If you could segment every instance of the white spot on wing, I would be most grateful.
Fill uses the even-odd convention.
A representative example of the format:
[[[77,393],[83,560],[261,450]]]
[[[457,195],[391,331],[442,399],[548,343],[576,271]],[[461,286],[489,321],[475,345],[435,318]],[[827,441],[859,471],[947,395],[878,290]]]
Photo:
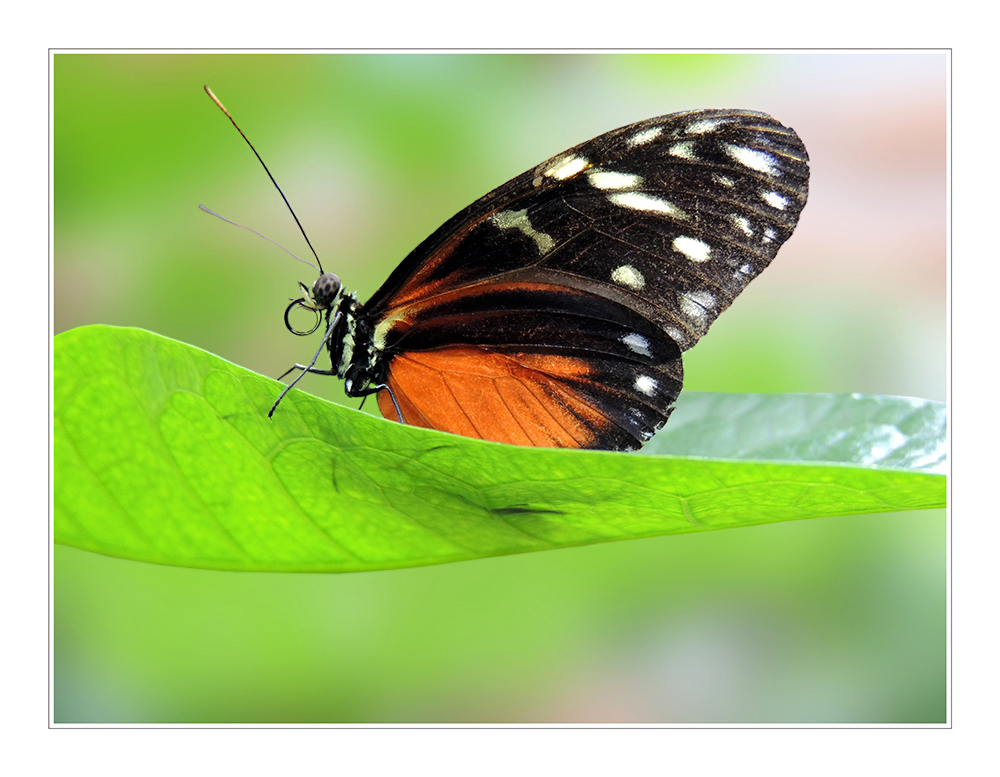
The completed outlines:
[[[707,291],[691,291],[689,292],[679,292],[678,298],[682,312],[699,328],[707,326],[708,311],[715,305],[715,297]]]
[[[716,298],[710,291],[704,290],[692,290],[694,291],[683,292],[682,294],[706,309],[712,309],[716,304]]]
[[[747,236],[753,236],[753,230],[748,219],[743,216],[733,214],[729,216],[729,220]]]
[[[637,354],[650,358],[652,358],[653,355],[650,349],[650,343],[645,337],[636,333],[630,333],[621,338],[622,343],[626,345],[630,350]]]
[[[622,189],[635,188],[642,185],[643,179],[638,175],[613,171],[592,170],[588,174],[588,179],[591,185],[600,189]]]
[[[718,183],[728,188],[732,188],[735,185],[733,180],[727,176],[719,174],[713,174],[713,179]]]
[[[565,180],[572,177],[580,172],[590,166],[590,164],[587,159],[581,156],[571,155],[572,156],[557,159],[544,171],[543,175],[560,180]]]
[[[728,155],[738,162],[751,169],[771,175],[777,175],[781,171],[776,167],[774,156],[759,150],[724,142],[723,147]]]
[[[637,291],[643,289],[645,285],[645,280],[640,272],[630,265],[622,265],[613,270],[611,274],[612,281]]]
[[[545,254],[554,247],[554,241],[552,237],[535,229],[531,224],[527,214],[527,209],[516,211],[504,211],[496,213],[491,217],[491,221],[500,229],[517,229],[527,236],[534,240],[540,253]]]
[[[765,229],[764,236],[764,242],[769,242],[773,241],[776,236],[776,233],[774,229],[769,227]]]
[[[788,203],[788,199],[784,196],[774,191],[773,191],[762,194],[763,200],[773,207],[780,210],[784,210]]]
[[[681,142],[675,143],[670,147],[669,152],[671,155],[688,160],[697,160],[698,156],[693,151],[694,141],[683,141]]]
[[[674,250],[682,254],[693,261],[700,262],[705,261],[710,258],[711,248],[708,244],[698,239],[685,236],[679,236],[673,240],[672,246]]]
[[[641,375],[636,378],[634,385],[635,389],[648,396],[652,396],[658,386],[658,382],[649,376]]]
[[[714,118],[712,119],[704,119],[693,122],[686,127],[686,134],[699,135],[704,134],[712,131],[722,124],[726,123],[727,119]]]
[[[681,209],[666,200],[641,192],[626,192],[609,195],[608,198],[612,203],[637,210],[659,212],[680,219],[687,219],[687,214]]]
[[[630,138],[628,142],[631,147],[645,144],[650,142],[657,138],[663,131],[662,127],[656,126],[641,131]]]

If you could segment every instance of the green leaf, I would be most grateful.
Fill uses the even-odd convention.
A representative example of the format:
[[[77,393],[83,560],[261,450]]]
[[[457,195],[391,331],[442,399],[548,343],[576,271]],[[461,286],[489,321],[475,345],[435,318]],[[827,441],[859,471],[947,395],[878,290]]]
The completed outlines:
[[[489,443],[385,421],[292,390],[271,421],[266,415],[282,385],[192,347],[141,330],[94,326],[61,333],[55,341],[55,541],[112,556],[159,563],[229,570],[346,572],[422,565],[602,542],[823,516],[938,507],[945,505],[943,405],[919,400],[868,396],[704,394],[684,397],[666,430],[646,448],[653,455],[526,448]]]

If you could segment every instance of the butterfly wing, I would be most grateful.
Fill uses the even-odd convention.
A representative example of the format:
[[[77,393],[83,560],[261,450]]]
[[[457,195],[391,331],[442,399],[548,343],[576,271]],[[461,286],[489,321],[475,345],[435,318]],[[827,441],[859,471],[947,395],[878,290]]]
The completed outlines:
[[[795,227],[808,193],[808,156],[797,135],[765,114],[731,109],[672,114],[620,128],[564,152],[494,190],[452,218],[409,255],[363,309],[405,422],[483,438],[520,444],[621,449],[637,448],[665,423],[682,383],[681,353],[698,342],[713,321],[768,264]],[[381,391],[378,402],[385,417],[397,418],[388,392]]]

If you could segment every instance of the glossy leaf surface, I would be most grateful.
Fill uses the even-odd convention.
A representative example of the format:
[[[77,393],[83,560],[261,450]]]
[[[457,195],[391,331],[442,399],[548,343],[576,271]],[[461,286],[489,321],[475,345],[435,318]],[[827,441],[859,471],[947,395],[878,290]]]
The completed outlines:
[[[383,421],[293,390],[270,421],[266,415],[281,385],[195,348],[140,330],[92,325],[58,335],[55,347],[55,541],[112,556],[157,563],[230,570],[347,572],[422,565],[619,540],[824,516],[940,507],[945,504],[943,405],[920,400],[850,395],[684,395],[668,427],[643,452],[654,455],[527,448],[489,443]]]

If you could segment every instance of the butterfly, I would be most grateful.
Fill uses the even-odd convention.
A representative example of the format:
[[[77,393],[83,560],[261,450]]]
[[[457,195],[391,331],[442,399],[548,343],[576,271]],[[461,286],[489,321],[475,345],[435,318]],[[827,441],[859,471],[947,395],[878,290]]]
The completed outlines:
[[[740,110],[700,110],[652,118],[605,133],[553,157],[486,194],[446,222],[402,261],[378,291],[362,305],[334,273],[324,273],[285,309],[285,324],[295,334],[309,334],[325,323],[325,338],[312,363],[289,369],[337,376],[350,397],[374,395],[385,418],[476,438],[520,445],[635,451],[665,424],[683,385],[682,354],[696,344],[716,318],[771,261],[795,228],[808,194],[808,155],[798,135],[765,113]],[[288,318],[296,307],[316,313],[314,329],[299,332]],[[314,366],[324,348],[330,353],[331,369]]]

